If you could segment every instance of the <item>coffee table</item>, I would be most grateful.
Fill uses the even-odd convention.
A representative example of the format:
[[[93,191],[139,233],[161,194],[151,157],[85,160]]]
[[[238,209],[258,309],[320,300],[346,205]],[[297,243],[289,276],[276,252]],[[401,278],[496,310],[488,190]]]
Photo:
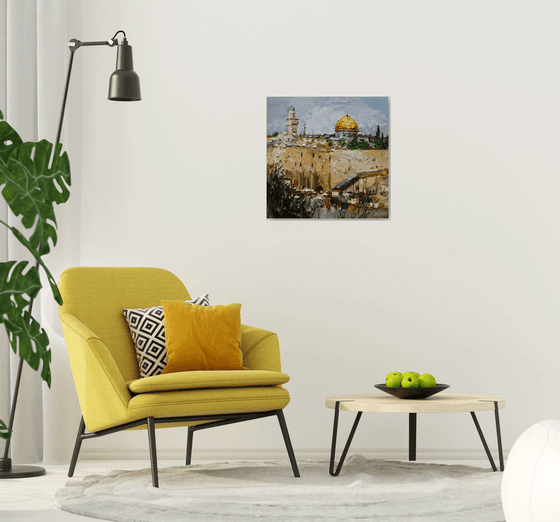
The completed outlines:
[[[453,394],[443,393],[419,400],[412,400],[400,399],[392,396],[373,393],[346,395],[328,397],[326,401],[326,408],[335,409],[329,473],[333,476],[337,476],[340,472],[361,417],[364,412],[380,413],[409,413],[409,461],[416,461],[417,413],[445,413],[470,412],[475,425],[493,470],[498,471],[487,444],[475,413],[479,411],[489,411],[494,410],[498,445],[500,470],[504,471],[504,465],[499,416],[499,409],[505,407],[505,400],[500,397],[464,394]],[[335,456],[339,414],[340,410],[347,411],[356,411],[357,415],[337,467],[335,471]]]

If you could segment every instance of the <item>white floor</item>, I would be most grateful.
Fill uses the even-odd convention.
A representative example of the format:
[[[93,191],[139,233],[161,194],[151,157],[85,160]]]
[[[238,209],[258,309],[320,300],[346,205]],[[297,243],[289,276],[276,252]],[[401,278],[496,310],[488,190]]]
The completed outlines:
[[[53,499],[55,491],[64,486],[68,479],[67,475],[68,465],[44,466],[47,472],[45,476],[22,479],[8,479],[0,480],[0,522],[82,522],[93,519],[60,511],[54,504]],[[149,460],[79,460],[73,477],[79,478],[94,473],[104,473],[118,469],[141,469],[149,467]],[[422,460],[422,462],[429,462],[447,464],[461,464],[486,468],[491,468],[487,460]],[[158,460],[159,468],[181,465],[175,460]],[[199,464],[205,462],[193,460],[193,464]]]

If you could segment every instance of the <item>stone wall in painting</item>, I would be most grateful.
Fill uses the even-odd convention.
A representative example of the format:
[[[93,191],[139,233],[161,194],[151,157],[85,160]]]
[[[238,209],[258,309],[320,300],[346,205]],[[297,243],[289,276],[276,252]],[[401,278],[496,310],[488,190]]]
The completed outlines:
[[[316,190],[328,191],[333,189],[337,184],[359,172],[371,170],[384,169],[389,168],[388,150],[353,150],[338,148],[329,148],[317,146],[267,146],[267,172],[270,172],[271,167],[276,166],[283,170],[287,176],[291,178],[298,189],[309,188]],[[369,191],[380,187],[381,182],[378,176],[361,179],[357,184],[361,190]]]

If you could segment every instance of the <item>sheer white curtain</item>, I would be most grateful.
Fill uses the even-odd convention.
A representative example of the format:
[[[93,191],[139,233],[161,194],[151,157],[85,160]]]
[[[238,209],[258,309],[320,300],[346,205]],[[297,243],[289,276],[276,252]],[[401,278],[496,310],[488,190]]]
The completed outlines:
[[[35,141],[45,138],[54,143],[56,135],[69,56],[67,29],[67,0],[0,0],[0,41],[3,45],[0,60],[1,73],[0,102],[5,119],[17,130],[24,141]],[[11,446],[11,455],[14,463],[44,462],[49,463],[69,461],[80,415],[63,339],[60,334],[57,310],[48,285],[43,277],[43,290],[34,305],[34,314],[48,333],[52,352],[52,386],[50,390],[42,381],[39,374],[24,363]],[[79,227],[73,226],[79,219],[79,193],[75,181],[79,174],[79,161],[75,163],[69,150],[73,181],[69,203],[55,208],[58,224],[58,245],[44,260],[56,279],[66,267],[79,264]],[[0,418],[7,422],[19,358],[12,353],[3,330],[0,334]],[[0,261],[31,259],[22,246],[1,230]],[[0,197],[0,215],[7,216],[10,223],[19,226],[19,220],[11,215]],[[65,145],[65,132],[61,141]],[[10,372],[6,371],[9,360]]]
[[[3,419],[7,424],[8,420],[10,397],[10,376],[9,367],[10,365],[8,343],[3,326],[0,326],[0,419]],[[6,64],[7,54],[6,49],[7,37],[6,33],[7,21],[7,0],[0,0],[0,108],[3,112],[5,117],[6,101]],[[0,227],[0,262],[4,262],[7,260],[8,250],[7,246],[8,234],[6,227]],[[1,197],[0,199],[0,219],[5,222],[7,221],[7,207]],[[4,445],[0,442],[0,455],[3,454]]]

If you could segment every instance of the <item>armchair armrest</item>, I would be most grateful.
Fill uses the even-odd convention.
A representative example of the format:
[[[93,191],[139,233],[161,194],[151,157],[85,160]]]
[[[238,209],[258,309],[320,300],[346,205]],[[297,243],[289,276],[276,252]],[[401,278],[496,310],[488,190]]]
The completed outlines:
[[[131,396],[120,371],[109,350],[100,338],[71,313],[62,313],[60,315],[73,375],[84,420],[88,431],[97,431],[126,422],[128,406]]]
[[[280,353],[278,337],[275,333],[246,325],[241,325],[241,348],[244,357],[243,361],[243,365],[247,368],[254,370],[264,370],[280,372],[281,368]]]

